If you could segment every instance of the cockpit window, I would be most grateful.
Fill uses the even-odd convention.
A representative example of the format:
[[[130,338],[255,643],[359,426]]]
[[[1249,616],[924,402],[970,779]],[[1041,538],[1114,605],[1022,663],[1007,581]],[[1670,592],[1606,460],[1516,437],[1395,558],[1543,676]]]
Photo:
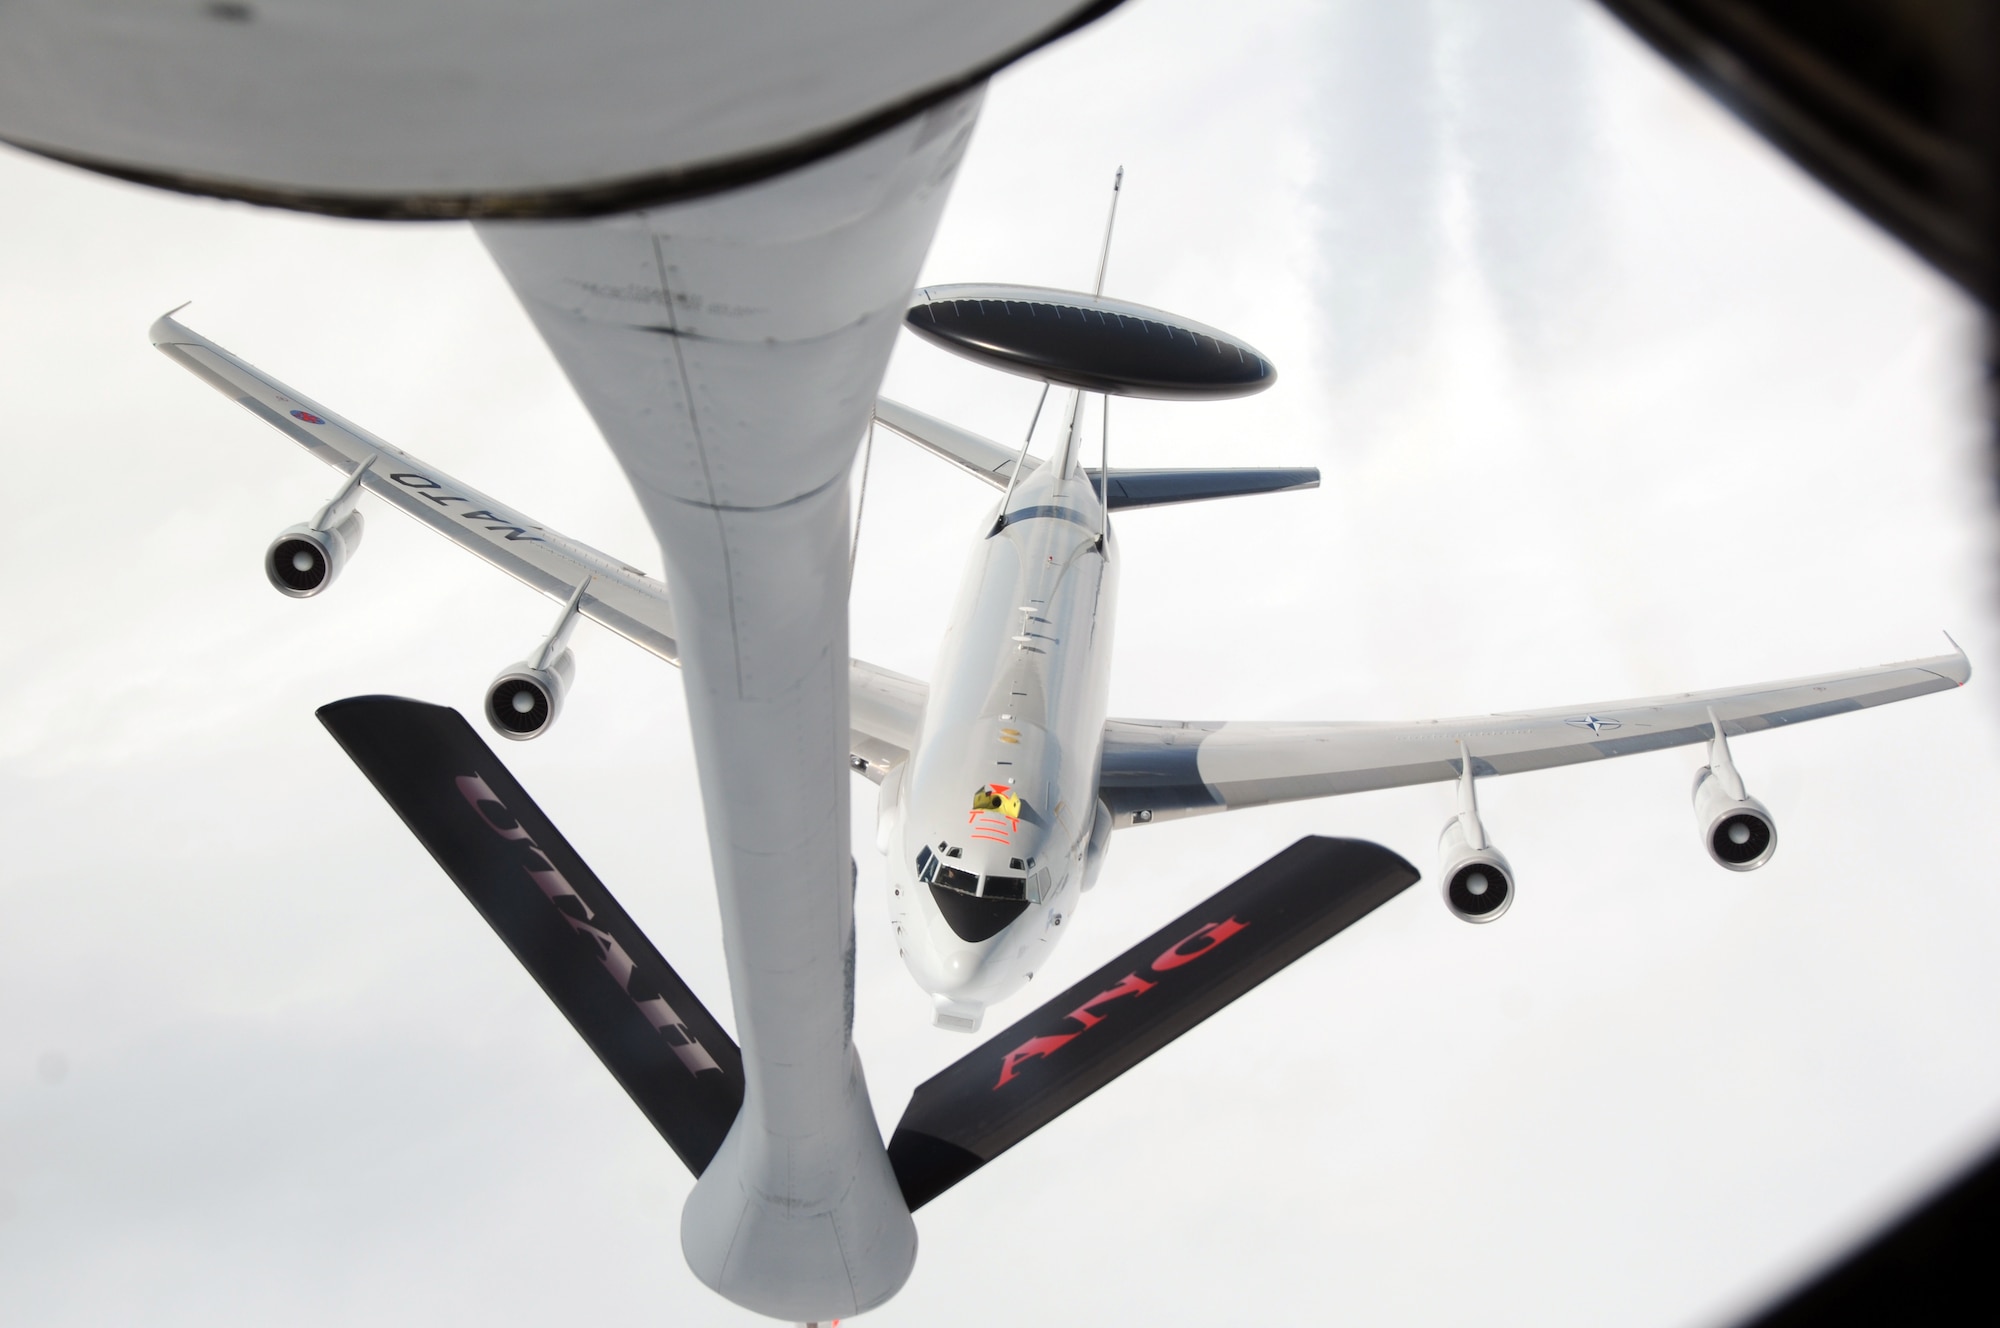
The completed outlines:
[[[926,883],[932,884],[938,888],[950,890],[965,894],[977,894],[978,874],[948,866],[940,865],[934,878]]]
[[[1024,877],[987,875],[984,882],[983,897],[991,899],[1026,900],[1026,881]]]
[[[930,892],[948,926],[960,939],[970,942],[983,942],[998,934],[1027,909],[1023,878],[987,876],[982,893],[980,876],[945,865],[934,858],[935,878],[929,882]]]

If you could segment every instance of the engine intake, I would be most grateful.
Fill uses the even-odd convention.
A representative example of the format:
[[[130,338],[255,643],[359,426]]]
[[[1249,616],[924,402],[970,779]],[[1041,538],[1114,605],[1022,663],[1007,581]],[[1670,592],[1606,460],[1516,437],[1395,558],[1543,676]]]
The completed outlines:
[[[295,525],[280,533],[267,548],[264,560],[265,573],[272,586],[287,597],[304,598],[315,596],[331,585],[358,545],[365,525],[361,513],[352,511],[331,528],[321,529],[307,523]]]
[[[1774,818],[1759,800],[1746,795],[1731,797],[1725,778],[1709,765],[1697,772],[1693,795],[1696,816],[1708,854],[1720,865],[1734,871],[1751,871],[1767,863],[1775,852],[1776,835]]]
[[[548,667],[537,667],[526,660],[500,672],[486,690],[485,711],[489,724],[505,738],[523,741],[540,736],[555,723],[574,675],[574,655],[564,648]]]
[[[1444,900],[1453,915],[1472,924],[1490,922],[1501,916],[1511,904],[1515,892],[1511,867],[1503,855],[1488,843],[1473,844],[1460,818],[1455,817],[1445,828],[1440,840]]]
[[[1774,817],[1762,803],[1749,795],[1733,762],[1722,727],[1710,711],[1712,732],[1708,764],[1697,772],[1692,791],[1695,814],[1707,852],[1716,863],[1732,871],[1750,871],[1765,865],[1774,854],[1777,840]]]

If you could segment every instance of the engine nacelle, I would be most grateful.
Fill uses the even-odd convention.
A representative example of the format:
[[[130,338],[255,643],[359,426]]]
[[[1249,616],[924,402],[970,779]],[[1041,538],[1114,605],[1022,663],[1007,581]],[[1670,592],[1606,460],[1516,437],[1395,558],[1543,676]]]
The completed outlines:
[[[559,716],[565,694],[575,677],[573,652],[563,648],[547,667],[537,667],[526,660],[502,671],[490,684],[485,699],[485,714],[491,726],[505,738],[524,741],[540,736],[550,728]]]
[[[1483,829],[1475,821],[1469,828],[1462,814],[1449,821],[1440,836],[1441,880],[1444,900],[1451,912],[1462,920],[1474,923],[1492,922],[1508,909],[1514,894],[1514,877],[1505,856],[1484,839]]]
[[[323,529],[304,522],[282,531],[267,548],[263,567],[272,586],[287,597],[310,598],[330,586],[359,544],[364,526],[362,514],[353,510],[332,526]]]
[[[1775,820],[1763,804],[1743,791],[1739,779],[1733,791],[1726,774],[1704,765],[1697,773],[1693,789],[1693,805],[1705,848],[1715,863],[1734,871],[1752,871],[1768,862],[1776,850]]]
[[[1696,816],[1706,850],[1717,864],[1734,871],[1752,871],[1769,861],[1776,847],[1775,821],[1766,807],[1748,794],[1729,749],[1723,726],[1712,709],[1709,713],[1711,732],[1708,764],[1697,772],[1692,792]]]
[[[1476,923],[1492,922],[1508,910],[1514,894],[1514,879],[1510,865],[1488,838],[1478,812],[1475,782],[1475,763],[1462,739],[1459,744],[1457,811],[1440,834],[1441,881],[1444,900],[1450,911],[1461,920]]]

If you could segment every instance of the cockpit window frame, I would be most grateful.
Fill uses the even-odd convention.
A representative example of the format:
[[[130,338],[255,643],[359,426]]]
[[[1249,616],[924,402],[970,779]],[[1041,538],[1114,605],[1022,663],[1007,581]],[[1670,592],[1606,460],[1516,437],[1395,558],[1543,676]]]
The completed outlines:
[[[971,896],[977,896],[980,880],[979,874],[941,863],[936,863],[937,869],[932,878],[925,884]]]
[[[1010,874],[987,874],[981,878],[980,893],[981,898],[1017,900],[1027,901],[1027,877]]]

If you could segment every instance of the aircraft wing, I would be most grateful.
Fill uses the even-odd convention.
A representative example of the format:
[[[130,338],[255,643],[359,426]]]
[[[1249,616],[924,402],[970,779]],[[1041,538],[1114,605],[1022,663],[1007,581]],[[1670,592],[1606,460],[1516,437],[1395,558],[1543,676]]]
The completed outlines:
[[[616,559],[566,537],[449,476],[259,370],[167,315],[157,320],[149,332],[155,347],[346,476],[367,465],[362,488],[441,534],[460,547],[557,601],[566,602],[580,585],[589,582],[577,612],[672,664],[680,663],[673,614],[666,584]],[[852,766],[877,782],[909,754],[926,696],[924,683],[857,660],[851,673]]]
[[[1750,686],[1579,706],[1417,722],[1195,722],[1113,719],[1107,722],[1100,792],[1117,825],[1457,778],[1461,741],[1477,776],[1508,774],[1704,742],[1710,738],[1711,713],[1728,736],[1762,731],[1964,685],[1971,671],[1964,653],[1951,654],[1858,670]]]

